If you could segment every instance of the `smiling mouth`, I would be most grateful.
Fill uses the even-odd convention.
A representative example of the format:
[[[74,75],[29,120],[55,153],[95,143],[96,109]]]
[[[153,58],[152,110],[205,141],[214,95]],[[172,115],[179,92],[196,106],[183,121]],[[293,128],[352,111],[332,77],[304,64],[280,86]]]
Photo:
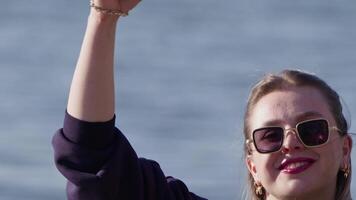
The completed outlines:
[[[292,174],[297,174],[302,172],[309,168],[315,161],[314,159],[306,158],[298,158],[296,159],[291,159],[284,162],[282,162],[282,163],[278,169],[282,171],[283,173]]]

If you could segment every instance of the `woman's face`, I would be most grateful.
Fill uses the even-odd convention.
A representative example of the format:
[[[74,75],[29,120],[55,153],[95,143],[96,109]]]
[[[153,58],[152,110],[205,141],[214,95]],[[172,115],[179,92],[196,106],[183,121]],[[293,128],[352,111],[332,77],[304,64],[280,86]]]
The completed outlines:
[[[286,134],[281,150],[277,152],[266,154],[260,154],[252,147],[253,153],[247,157],[246,162],[249,170],[256,182],[260,182],[267,192],[267,199],[333,199],[335,193],[337,174],[340,168],[344,166],[351,150],[351,139],[348,137],[342,137],[334,130],[330,130],[330,141],[325,145],[320,147],[308,148],[303,145],[295,134]],[[328,120],[330,126],[336,126],[334,118],[329,109],[325,99],[317,89],[310,87],[293,87],[287,90],[273,92],[261,98],[253,108],[250,120],[251,131],[266,126],[280,126],[286,129],[291,128],[295,128],[296,123],[306,120],[321,118]]]

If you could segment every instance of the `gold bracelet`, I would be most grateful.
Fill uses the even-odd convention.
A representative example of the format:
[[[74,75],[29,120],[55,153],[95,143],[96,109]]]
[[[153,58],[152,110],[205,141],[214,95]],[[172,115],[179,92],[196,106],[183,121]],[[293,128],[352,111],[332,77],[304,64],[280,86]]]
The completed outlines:
[[[96,5],[95,4],[93,0],[90,0],[90,7],[95,9],[97,12],[109,15],[120,16],[124,16],[122,17],[128,16],[128,13],[120,11],[121,10],[116,10],[104,8]]]

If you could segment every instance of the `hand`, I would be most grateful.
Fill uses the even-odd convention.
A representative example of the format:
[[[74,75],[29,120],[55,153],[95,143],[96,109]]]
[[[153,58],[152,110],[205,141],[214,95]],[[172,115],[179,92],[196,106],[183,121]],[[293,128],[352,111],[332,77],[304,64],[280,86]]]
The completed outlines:
[[[141,0],[93,0],[94,4],[100,7],[107,9],[115,10],[119,10],[123,12],[127,13],[137,5],[140,1]]]

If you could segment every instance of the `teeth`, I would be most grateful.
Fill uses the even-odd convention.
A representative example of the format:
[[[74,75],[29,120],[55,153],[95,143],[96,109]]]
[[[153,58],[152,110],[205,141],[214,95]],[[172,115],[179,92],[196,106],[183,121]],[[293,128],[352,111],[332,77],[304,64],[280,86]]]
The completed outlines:
[[[294,162],[296,163],[291,163],[286,166],[285,168],[288,169],[294,169],[298,168],[307,164],[307,162]]]

